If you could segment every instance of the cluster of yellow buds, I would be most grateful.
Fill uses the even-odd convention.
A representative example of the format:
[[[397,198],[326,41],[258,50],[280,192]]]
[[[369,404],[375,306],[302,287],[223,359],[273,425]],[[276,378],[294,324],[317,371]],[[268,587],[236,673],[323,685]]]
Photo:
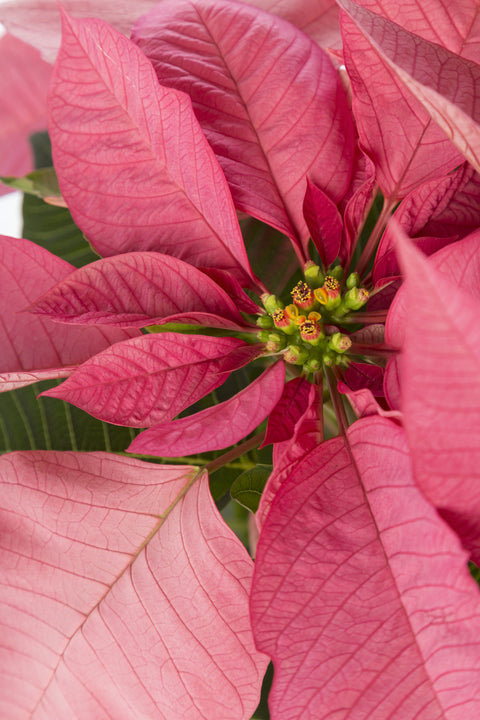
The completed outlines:
[[[348,336],[337,331],[327,335],[324,331],[324,326],[338,324],[350,313],[363,307],[368,299],[368,291],[364,288],[359,287],[359,277],[354,273],[348,276],[343,294],[341,281],[344,270],[339,266],[335,267],[325,276],[316,264],[309,262],[304,268],[305,281],[299,281],[291,291],[292,303],[286,305],[274,295],[264,294],[262,300],[266,313],[258,318],[257,323],[261,329],[258,333],[258,338],[266,344],[266,349],[270,352],[282,352],[285,361],[297,365],[301,365],[306,372],[317,372],[324,365],[347,364],[345,354],[350,348],[352,343]]]

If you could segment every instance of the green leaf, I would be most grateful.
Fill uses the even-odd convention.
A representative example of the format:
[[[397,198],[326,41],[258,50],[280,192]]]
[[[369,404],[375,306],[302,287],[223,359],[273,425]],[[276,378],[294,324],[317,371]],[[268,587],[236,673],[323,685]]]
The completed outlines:
[[[257,512],[261,496],[269,476],[272,471],[272,467],[268,465],[258,465],[240,474],[235,481],[230,490],[232,498],[252,512]]]
[[[31,145],[34,157],[34,165],[35,169],[53,166],[51,142],[47,131],[42,131],[31,134],[29,138],[30,144]]]
[[[10,187],[20,190],[25,193],[33,195],[40,198],[49,197],[61,197],[56,174],[53,166],[36,170],[22,177],[0,177],[1,182]]]
[[[469,569],[472,576],[479,585],[480,585],[480,568],[472,562],[469,562]]]
[[[0,453],[37,449],[54,450],[92,451],[97,450],[117,452],[124,451],[137,434],[139,430],[111,425],[102,422],[69,404],[52,398],[37,398],[38,393],[57,384],[57,381],[47,381],[0,394]]]
[[[81,231],[75,224],[68,209],[47,204],[42,200],[32,195],[25,195],[23,203],[23,237],[45,248],[54,254],[69,262],[78,268],[99,258],[91,249]]]
[[[255,269],[255,273],[261,278],[270,292],[278,295],[282,294],[286,287],[291,285],[293,276],[299,269],[298,261],[293,250],[292,244],[288,238],[280,232],[258,220],[251,218],[243,218],[240,223],[250,264]]]

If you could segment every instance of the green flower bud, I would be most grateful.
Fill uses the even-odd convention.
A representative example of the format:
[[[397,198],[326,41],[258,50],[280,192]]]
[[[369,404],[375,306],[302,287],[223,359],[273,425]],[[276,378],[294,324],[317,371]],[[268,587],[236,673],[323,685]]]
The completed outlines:
[[[333,351],[337,353],[343,353],[350,349],[352,342],[349,337],[339,332],[337,332],[330,336],[328,343],[328,349]]]
[[[303,365],[307,359],[308,355],[308,351],[301,347],[293,345],[289,347],[283,355],[285,362],[296,365]]]
[[[360,284],[360,277],[358,273],[354,272],[347,277],[346,284],[348,290],[358,287]]]
[[[287,343],[287,338],[282,333],[271,332],[268,337],[267,343],[278,345],[277,350],[283,349]]]
[[[273,320],[270,315],[265,314],[258,317],[256,321],[256,325],[264,329],[271,329],[273,326]]]
[[[268,342],[269,336],[270,334],[268,330],[259,330],[261,331],[257,332],[257,337],[260,342],[264,343]]]
[[[271,314],[275,312],[275,310],[282,309],[285,307],[282,301],[272,294],[264,293],[261,297],[262,302],[267,312]]]
[[[358,310],[366,304],[369,298],[369,294],[367,290],[363,288],[355,287],[349,290],[348,290],[343,299],[344,306],[350,310]]]
[[[318,358],[313,357],[311,358],[310,358],[305,362],[303,366],[305,371],[308,372],[316,372],[320,370],[322,366],[322,361]]]
[[[307,283],[314,289],[322,286],[324,282],[325,277],[323,273],[321,272],[320,267],[311,261],[308,261],[304,266],[304,276]]]
[[[335,363],[336,359],[336,355],[335,354],[328,351],[323,354],[322,360],[324,365],[328,367],[332,367]]]
[[[342,280],[344,275],[344,271],[341,265],[337,265],[329,271],[329,275],[340,281]]]

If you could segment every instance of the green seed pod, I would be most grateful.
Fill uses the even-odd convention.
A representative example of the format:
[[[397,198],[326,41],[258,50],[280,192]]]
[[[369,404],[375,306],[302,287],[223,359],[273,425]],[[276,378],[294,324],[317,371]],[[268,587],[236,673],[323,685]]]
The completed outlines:
[[[341,265],[338,265],[329,271],[329,275],[340,281],[342,280],[344,275],[344,271]]]
[[[305,371],[308,372],[316,372],[320,370],[322,366],[322,362],[320,359],[316,358],[310,358],[305,362],[303,366]]]
[[[347,351],[351,347],[352,343],[349,337],[339,332],[337,332],[330,336],[328,344],[328,349],[332,350],[336,353],[343,353]]]
[[[269,336],[270,334],[268,330],[259,330],[261,331],[257,332],[257,337],[260,342],[264,343],[268,342]]]
[[[265,314],[258,317],[256,321],[256,325],[264,329],[271,329],[273,326],[273,320],[270,315]]]
[[[285,362],[296,365],[303,365],[307,359],[308,355],[308,351],[301,347],[294,345],[289,347],[283,355]]]
[[[358,273],[354,272],[347,277],[346,284],[348,290],[351,290],[353,288],[359,287],[360,283],[360,277]]]
[[[304,267],[304,276],[307,283],[314,289],[322,286],[324,282],[325,277],[323,273],[321,272],[320,267],[311,261],[308,261]]]
[[[369,294],[367,290],[363,288],[355,287],[349,290],[348,290],[343,299],[344,306],[350,310],[358,310],[366,304],[369,298]]]
[[[277,348],[278,350],[282,349],[286,346],[287,342],[286,336],[280,333],[273,332],[269,334],[267,342],[278,346]]]
[[[267,312],[271,314],[275,312],[275,310],[282,309],[285,307],[281,300],[272,294],[264,293],[261,297],[262,302]]]

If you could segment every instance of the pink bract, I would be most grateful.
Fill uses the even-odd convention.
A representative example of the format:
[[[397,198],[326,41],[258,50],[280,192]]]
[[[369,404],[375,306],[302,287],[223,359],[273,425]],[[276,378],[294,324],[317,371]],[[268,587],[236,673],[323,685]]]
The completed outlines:
[[[408,0],[311,0],[166,0],[101,4],[99,20],[93,3],[65,0],[62,41],[49,94],[50,131],[60,187],[76,222],[103,258],[77,270],[27,241],[2,240],[3,266],[4,386],[69,376],[43,395],[66,400],[106,422],[143,429],[127,450],[183,463],[160,466],[106,453],[17,453],[0,458],[5,643],[0,711],[13,720],[77,717],[83,720],[251,720],[266,665],[271,658],[275,675],[269,699],[271,720],[475,720],[480,714],[480,595],[467,561],[480,562],[480,346],[479,317],[480,175],[478,1]],[[51,25],[53,2],[23,0],[0,7],[9,27],[53,49],[59,30]],[[216,512],[208,486],[208,472],[219,507],[238,482],[255,497],[248,526],[253,562]],[[267,483],[262,457],[273,459]]]

